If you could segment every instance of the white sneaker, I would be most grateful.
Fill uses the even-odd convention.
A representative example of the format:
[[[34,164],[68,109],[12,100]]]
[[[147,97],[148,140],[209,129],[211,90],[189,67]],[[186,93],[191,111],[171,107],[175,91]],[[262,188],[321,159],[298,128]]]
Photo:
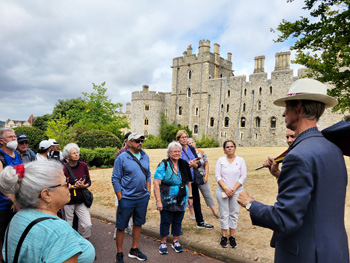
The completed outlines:
[[[190,213],[190,218],[191,220],[195,220],[196,218],[195,219],[195,214],[194,213]]]
[[[128,235],[132,236],[132,228],[133,227],[129,226],[125,229],[125,233],[129,234]]]
[[[117,228],[115,228],[113,236],[113,239],[116,240],[116,236]]]

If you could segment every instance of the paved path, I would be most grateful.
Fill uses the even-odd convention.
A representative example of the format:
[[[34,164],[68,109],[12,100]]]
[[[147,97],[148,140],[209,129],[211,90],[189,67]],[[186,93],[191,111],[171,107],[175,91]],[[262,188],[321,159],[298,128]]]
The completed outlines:
[[[139,245],[140,250],[147,255],[148,259],[147,262],[158,262],[165,263],[169,262],[188,263],[186,262],[195,263],[220,263],[224,262],[211,258],[205,256],[184,248],[184,253],[176,253],[171,247],[168,242],[168,255],[162,255],[158,253],[159,241],[152,237],[141,234]],[[115,240],[113,240],[114,224],[101,220],[93,218],[92,222],[93,226],[92,233],[90,240],[95,247],[97,259],[94,263],[110,263],[115,262],[116,249]],[[131,245],[132,237],[126,234],[124,242],[124,262],[127,263],[132,262],[134,263],[141,262],[136,259],[128,258],[127,255]]]

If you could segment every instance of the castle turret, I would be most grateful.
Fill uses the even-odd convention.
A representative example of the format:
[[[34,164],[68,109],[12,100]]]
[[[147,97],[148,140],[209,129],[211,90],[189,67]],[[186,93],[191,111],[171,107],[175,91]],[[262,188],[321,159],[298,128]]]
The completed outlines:
[[[215,67],[214,78],[219,78],[220,61],[220,45],[216,43],[214,43],[214,51],[215,63]]]
[[[131,103],[129,102],[127,103],[126,104],[126,111],[127,115],[129,113],[131,113]]]
[[[289,70],[290,68],[290,56],[291,52],[289,50],[288,52],[284,52],[276,53],[275,58],[275,71],[282,70]]]
[[[201,40],[203,41],[199,41],[199,43],[198,54],[201,55],[203,53],[209,53],[210,51],[210,41],[208,40]]]
[[[230,53],[227,53],[227,61],[232,62],[232,53],[228,52]]]
[[[143,85],[143,92],[148,93],[149,90],[149,86],[147,85]]]
[[[265,56],[257,56],[256,58],[255,56],[255,60],[254,73],[264,73],[264,66]]]
[[[190,44],[187,49],[187,55],[192,55],[192,47]]]

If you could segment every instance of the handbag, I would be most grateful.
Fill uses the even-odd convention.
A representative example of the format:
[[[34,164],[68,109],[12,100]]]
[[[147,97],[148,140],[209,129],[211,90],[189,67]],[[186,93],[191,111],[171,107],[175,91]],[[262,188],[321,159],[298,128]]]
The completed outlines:
[[[203,185],[204,183],[204,175],[197,169],[193,169],[194,173],[194,183],[198,185]]]
[[[81,191],[83,203],[89,208],[90,208],[93,202],[93,195],[91,191],[86,188],[81,188],[80,191]],[[65,165],[70,175],[73,179],[75,181],[77,181],[77,179],[74,174],[71,168],[68,163],[65,163]]]

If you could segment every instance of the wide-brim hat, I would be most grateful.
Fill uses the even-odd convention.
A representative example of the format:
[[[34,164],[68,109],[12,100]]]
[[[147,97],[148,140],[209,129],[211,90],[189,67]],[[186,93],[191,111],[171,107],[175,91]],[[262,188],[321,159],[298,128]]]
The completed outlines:
[[[313,79],[303,78],[305,79],[300,79],[294,82],[288,92],[287,96],[276,100],[273,102],[275,105],[284,107],[286,106],[285,102],[291,100],[308,100],[321,102],[325,104],[326,108],[336,106],[338,103],[336,99],[332,97],[327,95],[327,86],[319,81]]]

